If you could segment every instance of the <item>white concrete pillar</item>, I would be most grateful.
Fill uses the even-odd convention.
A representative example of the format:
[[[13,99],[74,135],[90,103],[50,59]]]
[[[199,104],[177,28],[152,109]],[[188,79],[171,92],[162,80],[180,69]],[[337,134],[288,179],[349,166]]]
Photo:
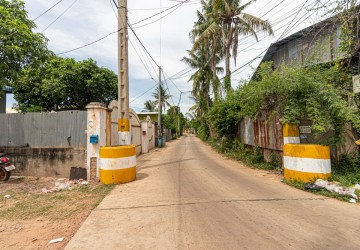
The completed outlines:
[[[92,102],[86,106],[87,110],[87,164],[86,162],[87,170],[87,180],[93,179],[97,180],[99,177],[99,155],[101,146],[106,146],[106,118],[107,108],[104,104],[96,102]]]
[[[146,121],[141,121],[141,139],[142,153],[148,153],[149,151],[149,135],[148,122]]]

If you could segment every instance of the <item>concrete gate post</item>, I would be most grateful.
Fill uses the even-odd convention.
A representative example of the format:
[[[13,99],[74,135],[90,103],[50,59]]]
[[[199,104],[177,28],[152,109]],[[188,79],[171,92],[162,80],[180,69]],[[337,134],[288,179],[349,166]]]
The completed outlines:
[[[106,126],[107,108],[104,104],[96,102],[92,102],[86,106],[87,110],[87,164],[86,162],[87,170],[87,180],[98,180],[99,176],[99,167],[100,147],[106,146]]]
[[[141,124],[141,139],[142,153],[148,153],[149,149],[149,136],[148,121],[142,121]]]

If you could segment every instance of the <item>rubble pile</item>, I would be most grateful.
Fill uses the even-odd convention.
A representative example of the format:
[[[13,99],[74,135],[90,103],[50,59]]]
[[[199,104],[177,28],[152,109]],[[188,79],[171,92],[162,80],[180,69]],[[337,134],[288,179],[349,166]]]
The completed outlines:
[[[353,187],[344,187],[339,184],[340,183],[334,182],[329,182],[325,180],[319,179],[318,179],[313,183],[306,183],[305,186],[306,189],[316,190],[319,191],[325,189],[331,192],[333,192],[337,193],[341,195],[347,195],[352,197],[352,199],[348,200],[352,203],[356,203],[356,202],[359,198],[357,194],[356,195],[356,190],[360,190],[360,185],[358,184],[357,184]]]

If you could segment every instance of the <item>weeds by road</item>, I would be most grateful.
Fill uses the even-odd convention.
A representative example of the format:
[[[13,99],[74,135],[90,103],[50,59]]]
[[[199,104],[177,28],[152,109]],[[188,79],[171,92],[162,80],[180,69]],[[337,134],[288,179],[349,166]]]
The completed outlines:
[[[278,170],[277,172],[282,171],[281,160],[281,156],[277,154],[270,155],[270,162],[265,162],[261,149],[257,147],[251,149],[244,144],[237,140],[215,140],[211,138],[205,141],[218,152],[229,158],[245,163],[248,167],[266,170]],[[337,164],[333,164],[332,169],[332,175],[329,180],[329,181],[337,183],[341,186],[348,187],[352,187],[356,184],[360,184],[360,156],[356,155],[351,156],[342,156],[340,160]],[[305,183],[300,181],[289,181],[284,179],[284,183],[285,183],[299,189],[344,201],[349,201],[352,197],[348,195],[341,195],[337,193],[329,191],[325,189],[320,191],[310,190],[305,188]],[[360,191],[354,192],[360,197]]]

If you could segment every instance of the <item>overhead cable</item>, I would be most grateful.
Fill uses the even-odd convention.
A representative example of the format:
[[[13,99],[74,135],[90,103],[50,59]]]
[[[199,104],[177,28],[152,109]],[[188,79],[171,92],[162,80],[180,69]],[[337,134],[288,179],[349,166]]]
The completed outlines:
[[[45,14],[61,2],[64,0],[59,0],[58,2],[53,5],[41,14],[31,21],[35,21],[36,20]]]
[[[49,24],[46,28],[41,31],[42,34],[44,31],[45,31],[53,24],[65,14],[78,0],[76,0],[72,2],[70,6],[63,11],[56,19]]]
[[[122,29],[118,29],[118,30],[111,32],[104,36],[89,43],[73,49],[62,52],[55,54],[58,55],[65,54],[71,52],[87,47],[100,41],[103,40],[109,36],[116,33],[120,31]],[[145,21],[154,17],[155,16],[160,15],[160,14],[165,12],[171,9],[183,4],[184,3],[190,1],[188,0],[181,2],[180,3],[173,6],[158,13],[143,19],[132,24],[133,25],[135,25]]]

